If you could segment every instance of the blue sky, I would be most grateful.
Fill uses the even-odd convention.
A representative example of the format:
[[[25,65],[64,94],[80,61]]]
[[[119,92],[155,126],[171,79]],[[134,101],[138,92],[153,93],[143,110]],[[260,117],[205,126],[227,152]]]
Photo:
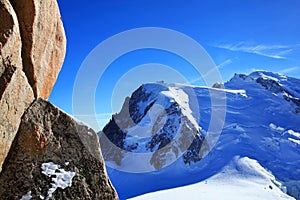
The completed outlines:
[[[76,75],[83,61],[97,45],[116,34],[131,29],[145,27],[161,27],[171,29],[183,33],[195,40],[204,47],[218,68],[224,81],[228,80],[236,73],[248,73],[258,69],[276,72],[300,78],[300,0],[253,0],[235,1],[231,0],[223,1],[211,0],[207,1],[197,0],[184,1],[174,0],[114,0],[106,1],[102,0],[84,1],[58,0],[67,38],[67,51],[65,61],[49,100],[68,113],[72,114],[72,101],[73,87]],[[126,95],[129,95],[131,91],[144,81],[165,80],[169,82],[185,80],[197,85],[204,84],[198,78],[189,64],[182,59],[163,51],[147,49],[130,53],[119,58],[109,67],[100,81],[95,96],[95,102],[96,117],[103,123],[110,117],[110,113],[118,111]],[[157,63],[174,69],[181,75],[174,79],[175,75],[166,76],[167,72],[155,72],[155,65],[152,69],[147,63]],[[94,123],[89,117],[90,113],[86,113],[85,121],[90,124]],[[149,73],[157,75],[149,77]]]

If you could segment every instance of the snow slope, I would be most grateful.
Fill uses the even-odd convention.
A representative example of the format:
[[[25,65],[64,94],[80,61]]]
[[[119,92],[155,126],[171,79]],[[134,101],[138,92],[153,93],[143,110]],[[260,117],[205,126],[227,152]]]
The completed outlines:
[[[122,111],[116,115],[103,131],[109,138],[122,151],[115,151],[105,147],[106,143],[101,143],[104,158],[107,164],[107,170],[111,180],[119,194],[120,199],[126,199],[150,192],[183,186],[190,185],[182,188],[158,192],[155,198],[166,194],[171,195],[176,193],[178,198],[180,193],[202,196],[209,198],[222,188],[222,198],[230,198],[271,199],[288,199],[284,192],[300,200],[300,80],[269,72],[258,71],[248,75],[236,74],[231,80],[224,84],[225,88],[212,88],[173,84],[146,84],[136,91],[125,101]],[[205,144],[204,137],[208,138],[214,131],[210,131],[211,124],[222,122],[222,116],[218,115],[211,120],[215,110],[225,109],[226,115],[224,119],[221,134],[214,147]],[[183,136],[192,138],[189,148],[180,148],[177,137]],[[226,106],[214,106],[212,97],[219,99],[223,99],[225,93]],[[152,193],[138,198],[151,198]],[[130,115],[123,115],[126,108]],[[100,133],[100,141],[104,133]],[[150,157],[144,157],[144,152]],[[169,148],[163,148],[169,144]]]
[[[247,157],[239,158],[241,157],[235,157],[231,162],[221,170],[221,172],[201,182],[194,184],[177,188],[156,192],[151,193],[132,198],[129,200],[168,200],[166,199],[179,200],[187,199],[190,200],[197,200],[201,199],[212,200],[220,199],[225,200],[241,200],[239,199],[248,200],[275,199],[283,199],[290,200],[295,199],[282,192],[286,190],[278,181],[276,181],[274,176],[267,171],[256,161]]]

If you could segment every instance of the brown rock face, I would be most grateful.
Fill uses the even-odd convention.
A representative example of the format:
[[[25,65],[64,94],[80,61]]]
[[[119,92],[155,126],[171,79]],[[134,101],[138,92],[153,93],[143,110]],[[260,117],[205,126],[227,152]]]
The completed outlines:
[[[34,92],[36,98],[41,97],[46,99],[48,98],[56,80],[64,59],[66,48],[66,40],[60,14],[56,0],[48,0],[44,1],[40,0],[10,0],[18,17],[19,21],[22,40],[22,47],[23,69]]]
[[[65,53],[66,41],[58,7],[56,0],[0,0],[0,199],[58,199],[118,199],[117,195],[107,176],[97,135],[94,131],[84,125],[78,123],[69,116],[59,110],[48,102],[42,99],[34,100],[39,97],[48,98],[61,68]]]
[[[0,0],[0,20],[1,18],[0,27],[0,58],[2,63],[4,59],[8,60],[9,59],[12,65],[22,68],[21,62],[21,45],[22,47],[21,41],[18,22],[16,15],[9,1],[7,0]],[[0,77],[5,70],[5,69],[2,65],[0,68]]]
[[[21,119],[21,117],[28,106],[34,99],[33,92],[22,69],[21,48],[21,40],[16,16],[10,3],[6,0],[0,0],[0,17],[1,21],[0,26],[0,173],[1,171],[4,160],[8,153],[13,140],[17,132]]]
[[[51,199],[102,199],[109,200],[118,198],[116,193],[107,176],[104,165],[97,136],[93,130],[77,122],[69,116],[62,112],[45,100],[40,99],[33,102],[22,118],[22,121],[12,148],[9,155],[5,162],[2,173],[0,175],[0,199],[19,199],[26,195],[30,195],[34,199],[39,199],[40,195],[46,198],[51,196]],[[69,174],[69,177],[61,181],[69,183],[67,187],[54,187],[56,182],[54,177],[58,178],[60,173]],[[44,167],[51,165],[53,170],[57,167],[53,172],[48,171],[51,167]],[[67,181],[71,179],[71,184]]]
[[[13,140],[17,132],[21,119],[21,117],[25,110],[32,101],[34,97],[33,98],[33,93],[30,87],[24,74],[21,70],[16,69],[10,77],[11,79],[5,88],[5,90],[1,97],[0,102],[0,170],[1,172],[3,162],[6,157],[8,153]],[[8,66],[6,71],[13,69],[13,66],[9,67]]]
[[[0,173],[1,171],[3,162],[18,129],[21,117],[28,106],[35,98],[39,97],[48,98],[61,67],[65,55],[66,41],[58,7],[55,0],[39,1],[29,0],[0,0]]]

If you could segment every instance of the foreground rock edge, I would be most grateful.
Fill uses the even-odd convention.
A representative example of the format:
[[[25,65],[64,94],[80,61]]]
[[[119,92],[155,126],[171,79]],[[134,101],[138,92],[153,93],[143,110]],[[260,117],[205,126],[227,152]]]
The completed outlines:
[[[57,187],[55,191],[51,194],[53,199],[118,199],[117,194],[108,178],[103,159],[101,154],[99,142],[96,134],[92,129],[78,122],[68,115],[64,113],[47,101],[39,99],[34,101],[24,114],[22,118],[21,124],[8,157],[7,157],[3,166],[3,170],[0,175],[0,199],[21,198],[25,195],[30,193],[32,198],[36,199],[42,196],[47,198],[53,189],[53,177],[46,176],[42,169],[42,165],[46,163],[53,163],[67,171],[74,172],[75,176],[71,181],[71,185],[64,189]]]

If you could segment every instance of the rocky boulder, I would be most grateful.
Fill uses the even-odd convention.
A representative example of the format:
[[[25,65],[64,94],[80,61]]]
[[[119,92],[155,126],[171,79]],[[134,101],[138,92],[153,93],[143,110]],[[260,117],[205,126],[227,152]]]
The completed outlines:
[[[38,199],[42,198],[61,199],[118,199],[117,195],[107,176],[100,149],[99,141],[95,132],[91,129],[75,120],[55,107],[45,100],[39,99],[34,101],[22,117],[22,121],[13,145],[7,158],[3,166],[3,170],[0,176],[0,199],[14,199],[29,198]]]
[[[45,99],[48,98],[56,80],[64,59],[66,48],[66,42],[64,30],[58,6],[56,0],[49,0],[45,1],[37,0],[10,0],[19,20],[21,36],[22,38],[22,49],[23,69],[34,92],[36,98],[41,97]]]
[[[34,97],[33,92],[22,69],[21,48],[22,44],[19,29],[18,21],[15,13],[9,1],[7,0],[0,0],[0,17],[1,21],[0,26],[0,173],[1,171],[3,162],[8,153],[13,140],[16,134],[23,114],[25,110],[32,101]]]

